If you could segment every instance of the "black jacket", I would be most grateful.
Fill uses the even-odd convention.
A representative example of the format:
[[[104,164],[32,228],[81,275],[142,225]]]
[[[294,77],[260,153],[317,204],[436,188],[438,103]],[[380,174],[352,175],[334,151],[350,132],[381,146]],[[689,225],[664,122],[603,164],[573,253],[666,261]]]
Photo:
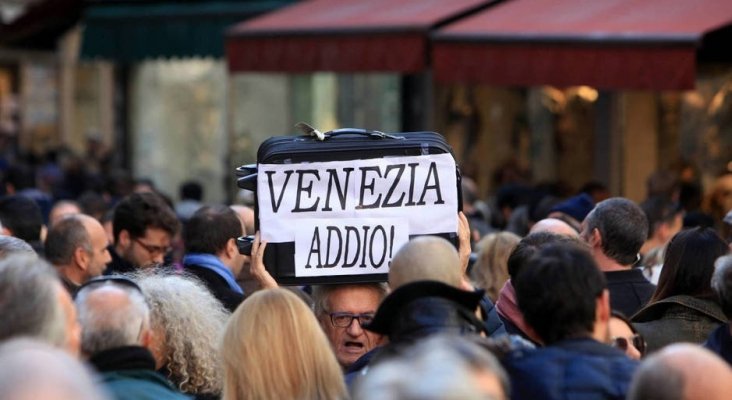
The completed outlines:
[[[231,289],[225,280],[215,272],[207,268],[191,264],[184,266],[185,270],[187,273],[196,277],[205,284],[211,293],[232,313],[244,299],[244,295]]]
[[[164,377],[154,370],[155,362],[151,353],[145,348],[137,346],[126,346],[100,352],[90,357],[89,361],[101,375],[102,383],[116,400],[180,400],[191,398],[181,393]]]
[[[730,333],[730,324],[724,324],[713,331],[703,346],[708,349],[717,354],[727,362],[732,367],[732,336]]]
[[[650,283],[644,276],[640,268],[634,268],[627,270],[605,272],[605,275],[610,296],[610,304],[612,309],[621,312],[627,316],[632,316],[639,310],[648,303],[656,288],[656,286]]]
[[[124,259],[116,253],[113,245],[109,245],[107,248],[111,256],[112,260],[107,264],[107,268],[104,272],[105,275],[122,274],[134,272],[136,269],[133,264]]]

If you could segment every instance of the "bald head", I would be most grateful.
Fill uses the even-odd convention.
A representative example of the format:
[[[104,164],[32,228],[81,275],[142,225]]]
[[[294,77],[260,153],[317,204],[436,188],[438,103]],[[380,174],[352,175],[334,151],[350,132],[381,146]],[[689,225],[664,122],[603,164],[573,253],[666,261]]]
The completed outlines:
[[[701,347],[690,344],[673,344],[646,359],[637,371],[632,383],[628,399],[634,400],[638,399],[702,400],[725,399],[732,391],[732,369],[721,359],[711,352]]]
[[[243,222],[245,231],[244,234],[247,235],[254,235],[255,233],[254,221],[255,217],[253,209],[249,207],[241,205],[231,205],[230,208],[232,209],[239,215]]]
[[[462,276],[459,255],[453,245],[446,240],[435,236],[423,236],[411,240],[398,251],[392,260],[389,273],[389,286],[393,290],[407,283],[422,280],[430,280],[442,282],[455,287],[460,287]]]
[[[559,219],[553,218],[546,218],[539,221],[535,224],[531,228],[529,233],[542,232],[549,232],[557,234],[562,235],[573,237],[579,237],[578,232],[567,223]]]
[[[59,201],[54,205],[49,214],[49,227],[53,227],[57,223],[66,216],[81,213],[81,209],[77,203],[72,201],[63,200]]]

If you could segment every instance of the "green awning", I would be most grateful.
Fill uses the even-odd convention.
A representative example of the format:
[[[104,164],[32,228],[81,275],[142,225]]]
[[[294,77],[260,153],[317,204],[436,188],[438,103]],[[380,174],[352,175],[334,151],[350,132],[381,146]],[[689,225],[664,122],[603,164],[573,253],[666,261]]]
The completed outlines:
[[[224,58],[224,32],[228,27],[241,21],[275,9],[292,2],[292,0],[270,0],[266,1],[244,0],[233,0],[143,1],[139,0],[113,1],[90,1],[83,18],[83,36],[81,57],[85,59],[104,59],[122,63],[140,61],[146,59],[169,58],[207,57]]]

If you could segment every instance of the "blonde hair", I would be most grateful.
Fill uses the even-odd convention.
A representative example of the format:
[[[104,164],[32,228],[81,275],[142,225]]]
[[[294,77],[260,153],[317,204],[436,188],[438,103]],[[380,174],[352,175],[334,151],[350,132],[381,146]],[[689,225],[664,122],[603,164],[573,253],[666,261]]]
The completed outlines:
[[[305,303],[294,294],[285,289],[278,288],[258,291],[245,300],[232,315],[226,327],[220,349],[224,367],[223,400],[268,399],[320,399],[325,400],[346,398],[346,390],[341,369],[326,337],[313,314]]]
[[[223,386],[222,374],[217,346],[229,315],[219,301],[199,282],[191,277],[163,273],[139,274],[137,279],[150,306],[152,329],[158,334],[163,334],[162,357],[170,378],[182,392],[192,394],[220,394]]]
[[[477,245],[479,249],[477,259],[471,271],[471,277],[477,286],[486,290],[487,295],[495,302],[502,287],[509,278],[507,263],[509,257],[511,253],[520,240],[520,237],[510,232],[500,232],[486,235]]]

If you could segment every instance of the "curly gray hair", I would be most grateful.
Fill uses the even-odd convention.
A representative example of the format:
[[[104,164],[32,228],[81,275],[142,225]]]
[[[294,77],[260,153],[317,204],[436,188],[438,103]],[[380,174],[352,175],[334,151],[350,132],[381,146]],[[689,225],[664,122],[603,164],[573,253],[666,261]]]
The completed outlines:
[[[151,324],[154,331],[164,336],[160,355],[169,372],[169,377],[184,393],[195,394],[220,393],[223,386],[221,365],[216,347],[227,321],[229,314],[221,304],[207,289],[204,285],[194,278],[184,275],[159,272],[151,274],[142,274],[135,277],[143,291],[151,310]]]

